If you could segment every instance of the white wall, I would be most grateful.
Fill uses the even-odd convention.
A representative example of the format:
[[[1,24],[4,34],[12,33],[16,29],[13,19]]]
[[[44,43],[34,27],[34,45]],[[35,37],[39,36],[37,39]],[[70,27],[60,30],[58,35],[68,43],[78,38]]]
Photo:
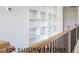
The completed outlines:
[[[9,11],[8,12],[7,7],[0,7],[0,40],[5,40],[10,42],[11,44],[17,48],[22,48],[30,46],[29,45],[29,25],[28,14],[28,10],[27,12],[28,8],[26,7],[11,7],[12,9],[13,10]]]
[[[72,28],[74,28],[76,23],[77,25],[78,23],[78,12],[77,7],[65,7],[64,10],[64,27],[65,29],[68,25]]]

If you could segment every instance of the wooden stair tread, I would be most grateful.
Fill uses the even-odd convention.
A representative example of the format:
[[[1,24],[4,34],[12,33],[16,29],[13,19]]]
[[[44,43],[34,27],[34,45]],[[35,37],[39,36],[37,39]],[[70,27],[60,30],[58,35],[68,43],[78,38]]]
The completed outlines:
[[[0,49],[6,48],[10,46],[10,43],[6,41],[0,40]]]
[[[9,43],[9,42],[2,40],[0,40],[0,45]]]
[[[8,41],[0,40],[0,53],[8,53],[13,51],[14,49],[14,47],[10,45],[10,43]],[[8,50],[11,49],[13,50]]]
[[[0,53],[7,53],[11,52],[15,49],[14,46],[9,46],[9,47],[1,49],[0,48]],[[13,50],[7,50],[11,48]]]

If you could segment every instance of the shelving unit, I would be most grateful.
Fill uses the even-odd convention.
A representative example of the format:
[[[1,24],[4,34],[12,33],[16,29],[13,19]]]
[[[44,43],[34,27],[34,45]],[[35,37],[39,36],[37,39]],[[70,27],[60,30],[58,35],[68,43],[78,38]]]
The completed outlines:
[[[34,44],[34,42],[39,41],[37,43],[42,40],[48,37],[49,35],[53,35],[56,29],[56,24],[55,26],[56,20],[56,16],[57,18],[56,11],[56,7],[41,7],[38,9],[39,8],[35,9],[37,7],[32,7],[33,8],[29,9],[29,12],[30,16],[29,14],[30,26],[30,40],[31,44]]]
[[[57,28],[57,24],[56,26],[57,22],[57,7],[53,6],[55,7],[51,8],[53,7],[49,7],[49,15],[48,13],[49,17],[49,33],[50,37],[51,35],[55,35],[57,31],[56,32]],[[52,12],[52,10],[53,10],[53,11]]]

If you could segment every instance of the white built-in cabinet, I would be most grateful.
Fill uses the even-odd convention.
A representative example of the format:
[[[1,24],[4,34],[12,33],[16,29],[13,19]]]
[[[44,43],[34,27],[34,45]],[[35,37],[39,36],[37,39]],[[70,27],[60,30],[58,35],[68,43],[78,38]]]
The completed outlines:
[[[43,6],[45,7],[41,6],[43,7],[30,7],[29,9],[29,13],[30,27],[30,44],[35,44],[33,43],[38,42],[47,38],[50,36],[55,34],[56,31],[57,33],[57,27],[56,23],[57,19],[57,7],[53,6],[52,8],[51,6],[47,7]]]

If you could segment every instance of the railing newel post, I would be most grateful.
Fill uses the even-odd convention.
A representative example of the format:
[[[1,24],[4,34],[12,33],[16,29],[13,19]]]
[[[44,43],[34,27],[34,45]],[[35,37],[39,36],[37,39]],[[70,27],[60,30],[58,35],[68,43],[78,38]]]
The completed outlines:
[[[71,30],[68,30],[68,53],[71,53]]]

